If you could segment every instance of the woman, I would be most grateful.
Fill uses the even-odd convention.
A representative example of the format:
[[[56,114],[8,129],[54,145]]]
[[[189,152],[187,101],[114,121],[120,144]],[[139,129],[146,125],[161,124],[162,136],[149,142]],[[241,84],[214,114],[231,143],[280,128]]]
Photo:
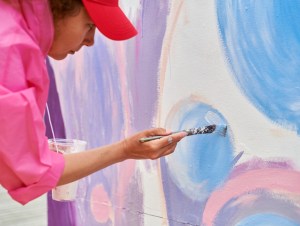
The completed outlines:
[[[172,153],[178,143],[187,133],[171,134],[160,127],[141,132],[119,142],[110,145],[79,153],[66,155],[65,156],[49,150],[43,118],[47,99],[49,82],[45,61],[47,55],[57,60],[62,60],[69,54],[74,54],[83,46],[93,46],[95,30],[97,27],[101,33],[113,40],[124,40],[135,36],[137,32],[118,6],[118,0],[0,0],[0,127],[0,184],[7,189],[12,198],[21,203],[25,204],[50,190],[56,186],[68,183],[79,179],[115,163],[130,159],[155,159]],[[138,139],[152,135],[169,135],[161,139],[141,144]]]

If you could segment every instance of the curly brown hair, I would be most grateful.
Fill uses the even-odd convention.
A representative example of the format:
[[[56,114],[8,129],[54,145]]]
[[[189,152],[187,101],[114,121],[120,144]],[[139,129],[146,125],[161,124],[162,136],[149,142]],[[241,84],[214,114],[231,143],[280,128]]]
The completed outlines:
[[[79,12],[81,7],[83,7],[83,4],[81,0],[49,0],[50,5],[52,12],[54,20],[55,21],[59,20],[57,19],[62,19],[67,16],[71,16],[75,15]]]

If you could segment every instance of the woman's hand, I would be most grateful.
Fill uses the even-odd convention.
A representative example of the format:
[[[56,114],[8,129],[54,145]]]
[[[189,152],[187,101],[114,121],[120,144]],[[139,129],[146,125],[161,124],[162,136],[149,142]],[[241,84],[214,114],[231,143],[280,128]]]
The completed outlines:
[[[177,144],[181,139],[187,135],[187,133],[183,132],[172,134],[164,129],[162,128],[155,128],[147,130],[138,133],[122,141],[124,146],[124,159],[151,159],[153,160],[173,153],[175,149]],[[156,136],[159,135],[166,136],[159,139],[150,141],[143,143],[139,141],[141,138],[152,136]]]

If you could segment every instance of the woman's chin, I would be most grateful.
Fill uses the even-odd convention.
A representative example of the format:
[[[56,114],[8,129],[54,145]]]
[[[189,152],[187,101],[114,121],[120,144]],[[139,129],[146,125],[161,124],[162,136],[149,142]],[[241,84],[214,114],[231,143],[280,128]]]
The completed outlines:
[[[68,54],[58,54],[48,53],[48,56],[54,59],[55,60],[62,60],[66,58]]]

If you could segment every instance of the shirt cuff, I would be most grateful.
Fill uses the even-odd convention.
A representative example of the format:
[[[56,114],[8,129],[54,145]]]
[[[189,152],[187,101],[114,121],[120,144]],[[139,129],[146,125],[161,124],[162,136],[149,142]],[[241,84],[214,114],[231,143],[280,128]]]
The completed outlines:
[[[55,151],[50,151],[50,155],[52,160],[52,165],[48,172],[36,183],[28,186],[26,187],[21,187],[14,190],[8,191],[9,195],[15,200],[20,203],[24,205],[30,201],[44,194],[56,186],[63,172],[65,164],[64,158],[62,154],[54,152]]]

